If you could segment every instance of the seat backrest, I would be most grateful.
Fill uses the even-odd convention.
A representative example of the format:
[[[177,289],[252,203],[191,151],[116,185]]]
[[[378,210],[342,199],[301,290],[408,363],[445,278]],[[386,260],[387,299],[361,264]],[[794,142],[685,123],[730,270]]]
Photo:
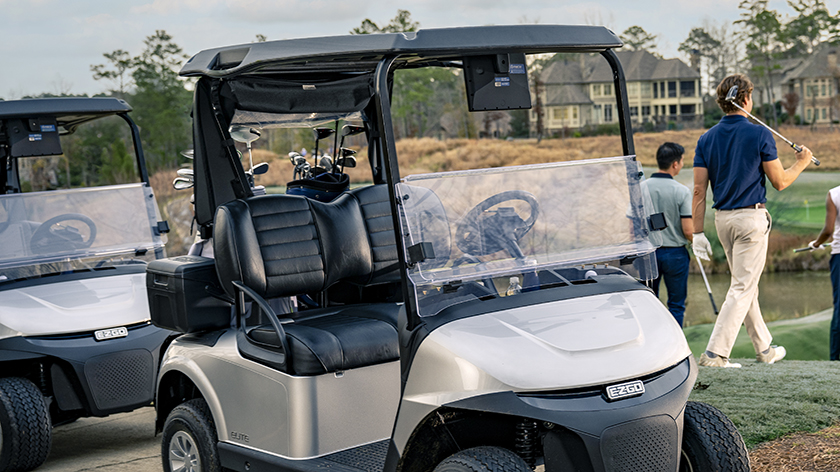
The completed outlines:
[[[346,192],[354,197],[359,203],[371,249],[373,270],[368,278],[358,278],[352,282],[362,285],[375,285],[389,283],[400,282],[399,264],[397,248],[387,185],[382,184],[360,187]]]
[[[220,206],[216,212],[214,226],[214,251],[219,279],[228,295],[234,296],[232,281],[240,280],[266,299],[322,291],[340,279],[369,277],[373,270],[371,247],[358,201],[350,195],[343,195],[328,203],[317,202],[300,196],[284,195],[264,195],[230,202]]]

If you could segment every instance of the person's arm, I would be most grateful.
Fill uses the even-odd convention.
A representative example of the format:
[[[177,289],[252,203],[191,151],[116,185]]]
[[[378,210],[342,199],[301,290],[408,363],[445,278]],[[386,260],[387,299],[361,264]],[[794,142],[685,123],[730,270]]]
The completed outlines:
[[[811,163],[812,152],[807,147],[803,146],[801,152],[795,153],[796,158],[796,162],[787,169],[784,168],[779,159],[775,159],[771,161],[763,161],[762,165],[764,172],[775,189],[780,191],[791,185],[805,168]]]
[[[706,205],[706,196],[709,183],[708,169],[704,167],[699,167],[695,166],[693,169],[694,181],[694,187],[692,203],[692,211],[693,233],[702,233],[704,230],[704,224]]]
[[[693,240],[693,222],[692,218],[685,217],[687,218],[681,218],[681,224],[684,237],[690,242],[694,241]]]
[[[818,236],[816,240],[811,243],[812,247],[816,248],[818,247],[832,237],[834,229],[837,212],[836,206],[835,205],[829,194],[826,199],[826,215],[824,227]]]

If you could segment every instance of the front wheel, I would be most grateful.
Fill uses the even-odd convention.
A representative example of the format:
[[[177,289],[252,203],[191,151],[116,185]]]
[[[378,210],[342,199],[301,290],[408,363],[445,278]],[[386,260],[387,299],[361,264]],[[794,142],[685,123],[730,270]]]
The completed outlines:
[[[221,472],[221,467],[217,447],[217,432],[208,405],[204,399],[199,398],[187,401],[172,410],[165,422],[163,430],[162,449],[163,468],[165,472]]]
[[[532,472],[531,468],[526,464],[522,458],[510,450],[498,447],[486,446],[480,446],[467,449],[458,452],[445,459],[435,468],[433,472]]]
[[[47,404],[41,392],[35,384],[25,378],[12,377],[8,378],[0,378],[0,471],[13,472],[21,472],[35,469],[45,462],[49,453],[51,444],[51,423]]]
[[[733,423],[718,409],[708,404],[697,402],[687,402],[685,409],[682,448],[680,466],[680,472],[696,472],[709,471],[732,472],[750,472],[750,467],[748,454],[743,440]]]

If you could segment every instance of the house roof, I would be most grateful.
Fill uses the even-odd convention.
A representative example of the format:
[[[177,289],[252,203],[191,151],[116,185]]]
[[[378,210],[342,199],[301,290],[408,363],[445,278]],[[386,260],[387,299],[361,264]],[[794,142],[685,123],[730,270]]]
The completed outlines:
[[[661,59],[646,51],[615,51],[623,69],[626,81],[643,81],[673,79],[699,79],[701,74],[678,59]],[[545,84],[556,84],[612,82],[612,72],[607,61],[598,55],[584,55],[576,60],[572,57],[566,56],[553,62],[542,71],[542,79]]]
[[[840,47],[834,46],[823,45],[810,55],[803,59],[798,59],[799,63],[796,67],[791,68],[783,77],[782,84],[794,80],[825,77],[833,77],[840,72],[837,66],[837,57],[840,56]],[[835,56],[833,66],[828,58],[831,53]]]

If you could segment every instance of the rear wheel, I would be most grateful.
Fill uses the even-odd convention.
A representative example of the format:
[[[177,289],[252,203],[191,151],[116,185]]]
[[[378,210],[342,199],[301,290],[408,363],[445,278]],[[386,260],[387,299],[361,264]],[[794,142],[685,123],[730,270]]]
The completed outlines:
[[[162,451],[163,467],[165,472],[221,472],[221,467],[217,447],[217,432],[209,408],[204,399],[198,398],[187,401],[173,409],[168,416],[163,428]]]
[[[30,381],[24,378],[13,377],[9,378],[0,378],[0,470],[8,472],[20,472],[35,469],[45,462],[50,450],[51,440],[51,424],[47,404],[40,390]]]
[[[750,472],[748,453],[743,440],[733,423],[718,409],[708,404],[697,402],[688,402],[685,407],[683,437],[680,466],[680,472],[718,471],[723,472]]]
[[[450,456],[442,461],[434,470],[434,472],[477,472],[481,471],[494,472],[531,472],[531,468],[526,464],[522,458],[510,450],[498,447],[486,446],[481,446],[463,450]]]

